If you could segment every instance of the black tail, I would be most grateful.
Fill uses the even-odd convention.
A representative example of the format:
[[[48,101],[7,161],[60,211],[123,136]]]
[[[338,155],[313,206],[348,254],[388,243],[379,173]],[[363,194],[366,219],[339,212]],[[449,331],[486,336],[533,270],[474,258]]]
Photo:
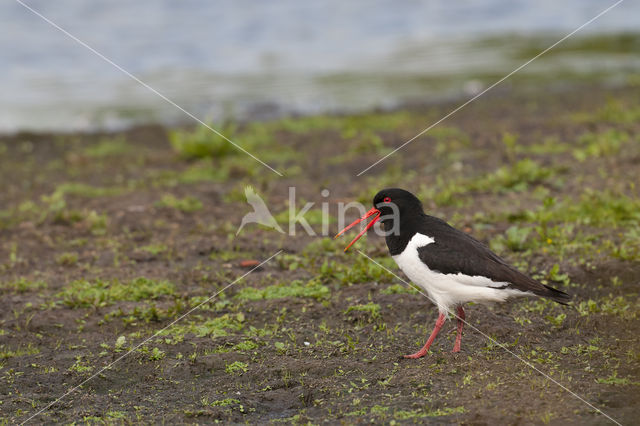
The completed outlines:
[[[541,284],[545,287],[546,291],[542,291],[536,292],[537,295],[543,297],[550,299],[560,304],[567,305],[571,299],[570,295],[560,290],[554,288],[547,285]]]

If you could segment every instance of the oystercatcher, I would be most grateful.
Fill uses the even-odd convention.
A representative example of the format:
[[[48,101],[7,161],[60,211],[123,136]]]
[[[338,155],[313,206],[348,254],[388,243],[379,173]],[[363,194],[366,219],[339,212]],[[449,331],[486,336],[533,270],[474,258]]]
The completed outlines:
[[[427,292],[430,299],[438,306],[439,315],[434,328],[425,345],[418,352],[404,357],[416,359],[425,355],[445,321],[446,315],[453,307],[457,309],[457,333],[453,352],[459,352],[465,315],[463,304],[470,302],[503,302],[512,297],[521,296],[541,296],[565,305],[571,299],[567,293],[543,284],[518,271],[493,252],[485,245],[466,233],[452,227],[441,219],[425,214],[419,199],[407,190],[395,188],[381,190],[373,199],[373,207],[365,215],[342,230],[336,237],[367,218],[374,217],[345,249],[345,251],[379,220],[384,227],[387,246],[391,255],[406,276]]]

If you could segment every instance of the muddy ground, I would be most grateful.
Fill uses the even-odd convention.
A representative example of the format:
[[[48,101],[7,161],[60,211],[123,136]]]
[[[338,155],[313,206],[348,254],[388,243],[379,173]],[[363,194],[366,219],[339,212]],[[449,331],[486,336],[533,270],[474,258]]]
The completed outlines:
[[[336,423],[611,424],[598,409],[622,424],[634,424],[640,411],[640,301],[640,86],[619,88],[588,87],[522,93],[506,87],[480,99],[361,176],[355,175],[458,105],[451,103],[350,116],[323,116],[221,126],[222,131],[285,176],[281,177],[207,132],[146,126],[117,134],[23,134],[0,137],[0,423],[160,423]],[[494,306],[469,305],[466,318],[477,331],[467,327],[459,354],[452,354],[455,322],[448,322],[427,357],[415,361],[400,358],[421,348],[436,319],[437,310],[428,300],[358,252],[364,253],[402,276],[386,253],[384,241],[371,233],[346,254],[341,251],[353,234],[336,241],[322,235],[310,236],[297,224],[295,237],[250,223],[236,236],[243,215],[252,210],[243,197],[246,185],[252,185],[287,232],[289,186],[296,186],[297,211],[307,202],[315,203],[306,217],[316,233],[321,233],[322,203],[327,203],[331,217],[337,217],[337,202],[367,202],[382,187],[401,186],[420,195],[428,211],[475,235],[525,272],[574,296],[570,307],[532,298]],[[279,254],[237,282],[255,263]],[[50,407],[46,407],[80,383],[80,387]],[[327,234],[339,230],[334,219]]]

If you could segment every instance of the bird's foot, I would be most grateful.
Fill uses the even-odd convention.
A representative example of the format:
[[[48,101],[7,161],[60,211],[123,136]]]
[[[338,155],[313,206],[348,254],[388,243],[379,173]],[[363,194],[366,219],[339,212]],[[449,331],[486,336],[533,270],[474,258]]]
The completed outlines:
[[[459,353],[461,349],[460,349],[459,345],[458,347],[453,346],[455,347],[453,348],[452,353]]]
[[[426,355],[427,353],[427,351],[422,351],[422,350],[410,355],[404,355],[403,358],[410,359],[417,359],[422,357]]]

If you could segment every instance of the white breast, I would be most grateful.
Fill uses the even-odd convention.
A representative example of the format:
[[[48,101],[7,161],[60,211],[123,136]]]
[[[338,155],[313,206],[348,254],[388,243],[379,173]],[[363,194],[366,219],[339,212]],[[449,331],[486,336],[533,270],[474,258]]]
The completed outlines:
[[[403,252],[398,255],[392,256],[402,271],[406,274],[409,279],[426,291],[429,297],[438,307],[441,313],[450,312],[455,306],[470,302],[502,302],[511,296],[522,295],[527,295],[528,293],[513,289],[498,289],[508,283],[500,282],[495,282],[485,276],[471,276],[460,273],[456,274],[445,274],[429,269],[427,265],[421,261],[418,255],[418,248],[434,243],[434,239],[424,234],[416,233],[409,242]]]

